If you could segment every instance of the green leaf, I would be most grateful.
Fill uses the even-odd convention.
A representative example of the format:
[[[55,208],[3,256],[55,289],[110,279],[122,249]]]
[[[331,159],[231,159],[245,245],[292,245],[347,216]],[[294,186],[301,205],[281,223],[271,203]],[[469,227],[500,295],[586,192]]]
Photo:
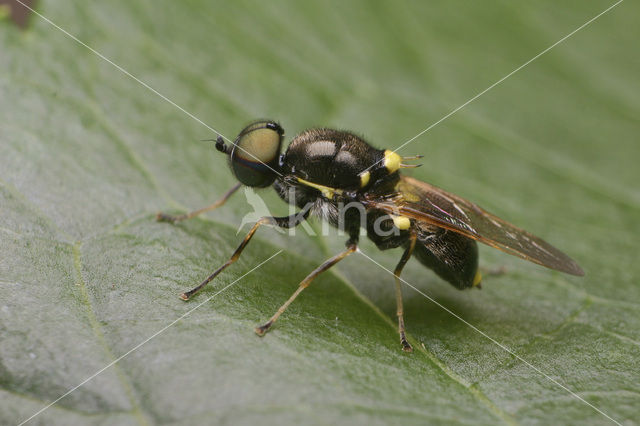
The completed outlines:
[[[187,304],[177,298],[227,259],[241,239],[240,219],[252,210],[241,193],[219,210],[177,225],[155,222],[156,211],[184,212],[211,203],[235,183],[222,156],[202,140],[215,134],[37,16],[25,32],[4,20],[0,28],[0,424],[22,422],[112,362],[120,360],[32,419],[43,424],[227,423],[231,424],[430,423],[465,424],[607,424],[610,420],[553,382],[550,377],[619,422],[636,423],[640,404],[638,357],[640,341],[640,268],[637,258],[640,207],[639,168],[640,55],[637,46],[638,3],[624,2],[403,148],[401,154],[425,154],[424,167],[408,173],[465,197],[544,238],[575,258],[587,272],[583,279],[565,276],[482,246],[481,261],[485,268],[507,267],[505,275],[485,277],[482,291],[457,291],[413,260],[404,271],[408,282],[549,376],[543,375],[408,286],[404,288],[407,329],[416,350],[412,355],[401,352],[396,329],[393,277],[364,257],[355,254],[321,277],[294,302],[267,336],[258,339],[252,328],[270,317],[314,267],[343,248],[344,236],[285,235],[261,228],[239,261]],[[607,2],[383,2],[247,2],[163,1],[57,2],[39,1],[38,11],[221,133],[232,138],[245,123],[257,117],[276,117],[291,136],[305,128],[318,125],[355,130],[377,147],[396,148],[611,5]],[[391,270],[401,256],[397,250],[381,252],[365,241],[361,250]],[[289,208],[270,190],[260,192],[274,214],[286,214]],[[281,249],[280,255],[247,273]]]

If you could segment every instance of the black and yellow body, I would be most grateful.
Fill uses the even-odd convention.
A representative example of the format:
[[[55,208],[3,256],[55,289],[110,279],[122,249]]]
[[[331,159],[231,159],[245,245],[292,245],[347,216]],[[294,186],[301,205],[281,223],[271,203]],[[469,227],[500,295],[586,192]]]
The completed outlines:
[[[485,211],[473,203],[426,183],[401,174],[399,169],[417,167],[402,162],[420,157],[401,157],[391,150],[374,148],[352,132],[320,128],[307,130],[294,137],[285,152],[280,154],[285,130],[272,120],[260,120],[247,125],[229,147],[219,136],[215,148],[229,156],[231,170],[239,182],[218,201],[210,206],[182,216],[158,215],[159,220],[174,222],[190,218],[221,205],[242,185],[261,188],[272,186],[283,200],[300,208],[299,213],[286,217],[262,217],[251,229],[229,260],[193,289],[179,296],[186,301],[227,267],[236,261],[259,227],[266,224],[284,228],[296,227],[313,214],[344,231],[348,236],[345,250],[324,262],[303,280],[296,291],[266,323],[255,329],[259,335],[264,335],[300,292],[310,284],[314,278],[356,250],[362,228],[379,249],[403,248],[404,252],[394,272],[395,278],[399,331],[403,351],[413,350],[405,335],[400,275],[409,258],[414,257],[459,290],[479,286],[481,279],[478,269],[478,241],[533,262],[574,275],[584,275],[579,266],[566,255],[541,239]]]
[[[284,200],[302,209],[311,204],[311,213],[345,231],[352,239],[357,240],[361,227],[365,227],[369,238],[382,250],[408,246],[412,233],[418,237],[413,254],[422,263],[436,272],[439,276],[459,289],[472,287],[477,282],[478,251],[475,241],[451,231],[401,216],[390,215],[386,212],[367,203],[369,199],[381,199],[398,193],[401,180],[400,168],[402,164],[398,155],[388,150],[380,150],[372,147],[361,138],[349,132],[330,129],[310,129],[296,136],[282,157],[280,170],[283,174],[275,179],[274,188]]]

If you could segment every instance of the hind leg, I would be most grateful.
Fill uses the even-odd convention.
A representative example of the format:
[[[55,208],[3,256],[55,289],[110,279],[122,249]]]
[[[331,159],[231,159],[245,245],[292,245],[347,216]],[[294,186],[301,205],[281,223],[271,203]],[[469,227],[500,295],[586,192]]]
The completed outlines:
[[[400,279],[400,275],[403,269],[413,252],[415,247],[417,238],[416,234],[412,234],[409,240],[409,244],[406,249],[394,271],[394,275],[396,287],[396,296],[397,308],[398,326],[401,343],[405,352],[412,352],[413,348],[408,342],[406,338],[405,327],[403,315],[403,305],[401,284]]]

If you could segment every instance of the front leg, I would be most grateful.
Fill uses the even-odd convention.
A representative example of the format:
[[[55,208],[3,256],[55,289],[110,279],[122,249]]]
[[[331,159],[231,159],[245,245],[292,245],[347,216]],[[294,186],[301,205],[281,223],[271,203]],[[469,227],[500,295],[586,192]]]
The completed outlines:
[[[250,230],[236,250],[228,260],[201,283],[191,290],[181,294],[180,298],[185,301],[189,300],[191,296],[192,296],[204,287],[225,269],[236,261],[255,233],[260,226],[268,224],[283,228],[291,228],[297,226],[309,217],[310,208],[290,216],[280,217],[263,217],[256,222]]]
[[[157,221],[174,223],[193,218],[205,212],[210,211],[219,207],[223,205],[242,185],[241,183],[238,183],[231,188],[218,200],[212,204],[203,208],[190,212],[186,214],[178,215],[169,215],[161,212],[157,213],[156,218]]]

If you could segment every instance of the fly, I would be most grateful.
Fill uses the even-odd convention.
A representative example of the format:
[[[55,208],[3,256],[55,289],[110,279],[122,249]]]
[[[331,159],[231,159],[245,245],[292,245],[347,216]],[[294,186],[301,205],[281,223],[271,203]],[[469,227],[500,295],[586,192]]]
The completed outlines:
[[[237,260],[259,227],[269,225],[284,228],[296,227],[313,215],[319,216],[348,235],[345,250],[328,259],[309,274],[290,297],[266,323],[255,328],[256,334],[263,336],[293,301],[316,277],[356,251],[362,227],[380,250],[402,247],[404,251],[394,271],[399,335],[403,350],[411,353],[412,348],[405,334],[400,276],[405,265],[412,256],[459,290],[480,286],[482,277],[478,269],[478,241],[529,261],[573,275],[581,276],[585,274],[576,262],[562,252],[541,239],[487,212],[475,204],[427,183],[401,174],[399,169],[417,167],[403,162],[417,159],[422,156],[402,157],[390,150],[376,149],[352,132],[323,128],[308,129],[294,137],[285,152],[281,154],[284,130],[276,121],[262,120],[248,124],[229,147],[219,135],[215,148],[228,156],[231,170],[238,182],[214,204],[187,214],[176,216],[158,213],[157,220],[175,223],[219,207],[242,186],[262,188],[272,186],[284,201],[300,208],[300,213],[283,217],[263,217],[256,222],[228,260],[196,287],[180,295],[182,300],[188,300]]]

